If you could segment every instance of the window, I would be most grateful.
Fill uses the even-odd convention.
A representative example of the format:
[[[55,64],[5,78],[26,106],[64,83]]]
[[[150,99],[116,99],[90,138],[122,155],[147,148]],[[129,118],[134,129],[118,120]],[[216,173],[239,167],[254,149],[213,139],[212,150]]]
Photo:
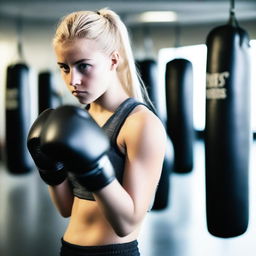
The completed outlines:
[[[187,46],[183,47],[175,48],[164,48],[159,51],[158,60],[158,66],[159,74],[158,72],[159,88],[159,96],[162,101],[162,105],[160,106],[162,113],[166,114],[164,106],[165,102],[165,74],[166,64],[173,59],[178,58],[183,58],[188,60],[192,63],[193,71],[193,107],[194,113],[193,111],[194,128],[199,131],[204,130],[205,124],[205,104],[206,68],[207,46],[202,44],[202,45]],[[250,47],[251,73],[251,99],[252,127],[253,131],[256,131],[256,117],[255,113],[256,105],[256,100],[253,100],[256,96],[256,40],[250,40],[251,49]]]

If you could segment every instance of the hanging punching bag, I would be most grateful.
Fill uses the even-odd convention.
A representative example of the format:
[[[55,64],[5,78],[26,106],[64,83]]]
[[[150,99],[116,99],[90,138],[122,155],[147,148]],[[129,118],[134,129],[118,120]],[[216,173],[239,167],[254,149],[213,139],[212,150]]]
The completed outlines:
[[[156,192],[152,210],[162,210],[167,208],[169,203],[169,199],[170,189],[171,188],[170,183],[170,174],[171,174],[173,170],[174,160],[174,154],[173,145],[169,137],[167,137],[167,146],[161,175],[158,187]]]
[[[173,143],[174,149],[174,172],[179,173],[187,173],[193,170],[193,145],[194,139],[193,116],[193,75],[191,62],[185,59],[175,59],[167,63],[166,68],[165,80],[166,82],[166,93],[167,115],[167,131]]]
[[[137,62],[139,69],[141,77],[145,85],[150,98],[150,99],[155,107],[158,114],[159,114],[158,107],[159,103],[158,96],[158,92],[159,88],[157,85],[157,64],[155,60],[151,59],[146,59]]]
[[[52,76],[51,72],[46,71],[44,72],[39,73],[38,78],[38,94],[39,114],[43,111],[48,108],[53,108],[52,97]]]
[[[54,77],[51,71],[43,71],[45,72],[40,72],[38,76],[38,94],[39,114],[43,111],[48,108],[57,108],[62,103],[61,101],[61,97],[56,91],[54,87]]]
[[[214,28],[208,35],[206,40],[207,48],[207,72],[206,95],[206,117],[205,140],[206,174],[206,199],[207,221],[208,230],[212,235],[225,238],[237,236],[242,234],[246,231],[248,224],[248,176],[251,134],[250,127],[250,95],[249,70],[250,68],[248,52],[249,46],[249,39],[245,30],[238,26],[234,16],[234,12],[231,11],[231,17],[228,24]]]
[[[166,152],[163,165],[162,172],[159,183],[158,188],[156,192],[155,199],[153,205],[152,210],[160,210],[165,209],[168,205],[169,200],[170,182],[170,175],[173,170],[173,163],[174,159],[173,146],[171,140],[167,137],[167,145]],[[149,59],[145,59],[137,62],[139,69],[141,77],[147,89],[148,94],[150,99],[154,105],[154,106],[158,106],[158,91],[159,89],[157,85],[157,64],[155,60]],[[157,114],[159,114],[157,108],[156,109]]]
[[[8,66],[7,70],[6,93],[5,111],[6,113],[6,126],[5,130],[6,136],[5,135],[6,143],[6,162],[8,171],[13,174],[21,174],[29,172],[33,167],[31,159],[26,146],[26,141],[27,133],[29,128],[30,120],[29,90],[29,70],[28,66],[22,63],[17,64]]]

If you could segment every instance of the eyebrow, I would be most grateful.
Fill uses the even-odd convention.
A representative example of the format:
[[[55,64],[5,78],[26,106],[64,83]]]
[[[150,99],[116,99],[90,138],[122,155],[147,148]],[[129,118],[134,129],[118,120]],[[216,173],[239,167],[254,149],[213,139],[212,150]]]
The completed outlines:
[[[89,59],[81,59],[77,61],[72,64],[75,65],[83,62],[86,61],[91,60]],[[58,62],[57,63],[58,65],[62,65],[66,63]]]

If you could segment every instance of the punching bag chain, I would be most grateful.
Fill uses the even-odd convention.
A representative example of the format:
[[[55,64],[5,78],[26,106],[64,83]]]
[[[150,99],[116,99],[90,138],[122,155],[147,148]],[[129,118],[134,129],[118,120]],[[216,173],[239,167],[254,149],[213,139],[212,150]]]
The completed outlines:
[[[235,0],[231,0],[230,13],[231,14],[233,14],[234,16],[235,12]]]
[[[230,25],[238,27],[238,23],[235,16],[235,0],[230,0],[230,16],[229,23]]]
[[[16,24],[17,34],[17,47],[18,59],[21,61],[23,61],[24,57],[23,52],[22,35],[22,32],[23,26],[21,18],[19,17]]]

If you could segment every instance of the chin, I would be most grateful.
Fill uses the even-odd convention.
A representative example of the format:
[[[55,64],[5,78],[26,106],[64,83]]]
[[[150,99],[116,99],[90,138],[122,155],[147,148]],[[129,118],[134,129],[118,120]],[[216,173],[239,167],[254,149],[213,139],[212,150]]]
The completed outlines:
[[[101,98],[102,95],[98,96],[86,95],[89,97],[77,97],[78,100],[80,104],[84,104],[87,105],[92,103],[96,101]]]
[[[89,97],[84,98],[86,97],[76,97],[80,104],[85,104],[86,105],[91,103],[92,102],[89,98]]]
[[[78,99],[79,103],[85,105],[87,105],[91,103],[90,101],[82,99]]]

